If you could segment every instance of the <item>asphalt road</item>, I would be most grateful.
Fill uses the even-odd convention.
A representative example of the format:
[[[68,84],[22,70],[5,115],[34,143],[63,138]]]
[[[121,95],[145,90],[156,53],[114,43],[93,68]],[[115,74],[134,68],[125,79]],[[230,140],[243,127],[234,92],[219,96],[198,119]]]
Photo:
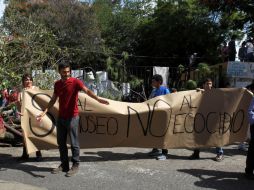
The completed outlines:
[[[29,161],[21,163],[16,161],[17,157],[21,155],[22,148],[8,147],[0,147],[0,190],[46,190],[44,189],[53,190],[82,190],[93,190],[102,189],[106,190],[119,189],[137,190],[141,189],[156,190],[166,189],[175,190],[181,189],[185,190],[192,189],[243,190],[254,189],[254,182],[244,178],[243,173],[245,166],[246,152],[239,151],[236,145],[225,147],[225,159],[221,162],[213,161],[215,149],[213,148],[203,150],[200,155],[202,159],[196,160],[187,160],[192,151],[183,149],[177,149],[169,150],[169,156],[167,160],[163,161],[158,161],[147,156],[147,152],[151,149],[126,148],[84,149],[81,150],[81,160],[80,171],[76,176],[70,177],[65,177],[65,173],[55,174],[50,173],[51,168],[58,166],[59,162],[59,155],[58,150],[42,151],[43,157],[43,161],[37,163],[34,158],[35,155],[31,155]]]

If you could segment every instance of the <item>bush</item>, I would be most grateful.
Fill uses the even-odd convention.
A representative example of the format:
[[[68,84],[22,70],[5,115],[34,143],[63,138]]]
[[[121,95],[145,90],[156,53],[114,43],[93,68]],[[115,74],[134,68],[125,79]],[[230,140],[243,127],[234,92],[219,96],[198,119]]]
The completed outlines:
[[[186,83],[185,88],[188,90],[192,90],[197,88],[197,84],[196,81],[192,80],[188,80]]]

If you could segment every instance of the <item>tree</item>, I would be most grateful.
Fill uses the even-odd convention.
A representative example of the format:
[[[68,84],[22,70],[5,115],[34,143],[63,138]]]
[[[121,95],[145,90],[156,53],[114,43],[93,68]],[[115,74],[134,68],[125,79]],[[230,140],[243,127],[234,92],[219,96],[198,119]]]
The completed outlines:
[[[199,63],[197,67],[197,71],[200,73],[200,77],[198,81],[200,87],[202,85],[205,79],[206,78],[210,77],[211,72],[212,73],[211,69],[207,63]]]
[[[29,8],[29,4],[24,1],[10,1],[8,6],[6,9],[3,21],[1,33],[2,40],[0,46],[1,52],[0,56],[1,60],[1,67],[0,76],[8,80],[10,86],[20,84],[20,76],[25,72],[29,72],[33,69],[41,68],[42,64],[46,62],[51,63],[55,62],[54,57],[58,53],[58,49],[56,46],[56,40],[54,35],[42,24],[34,22],[31,18],[27,16],[27,12]]]
[[[152,0],[134,1],[130,0],[120,1],[114,1],[113,4],[111,0],[95,0],[92,7],[96,14],[101,34],[102,39],[105,43],[106,50],[105,54],[108,56],[107,61],[107,70],[109,74],[110,79],[115,81],[122,82],[131,82],[132,87],[140,84],[140,80],[136,77],[127,75],[126,68],[130,62],[129,57],[133,54],[135,54],[135,48],[137,45],[138,33],[137,31],[140,24],[146,21],[149,16],[153,10],[151,4]]]
[[[72,67],[94,66],[93,67],[99,66],[105,68],[105,61],[101,60],[106,56],[103,53],[104,50],[94,13],[89,6],[82,4],[75,0],[22,0],[10,0],[8,5],[6,8],[2,22],[1,35],[3,39],[0,46],[1,50],[2,66],[3,71],[2,74],[3,77],[10,76],[11,79],[14,74],[18,77],[25,72],[30,72],[34,69],[56,68],[57,62],[61,59],[67,59],[72,61]]]
[[[62,58],[72,60],[74,67],[82,67],[86,65],[89,66],[93,64],[100,64],[97,58],[102,56],[97,52],[103,52],[103,44],[101,40],[95,17],[93,12],[89,6],[82,4],[75,0],[57,0],[39,1],[11,0],[6,10],[4,17],[4,26],[11,35],[28,39],[27,36],[37,32],[38,26],[54,39],[54,45],[50,43],[49,45],[54,52],[56,61]],[[44,41],[38,41],[36,37],[35,39],[29,39],[30,43],[37,43],[38,48],[40,44],[44,47],[47,43]],[[57,46],[57,49],[53,46]],[[41,64],[45,61],[43,60]]]
[[[211,19],[209,11],[205,8],[201,9],[197,1],[193,0],[186,0],[184,1],[159,1],[154,13],[147,23],[143,24],[140,28],[139,33],[141,37],[138,43],[139,44],[136,51],[139,54],[156,57],[168,57],[167,61],[169,66],[176,66],[180,64],[186,65],[189,64],[189,58],[193,53],[197,53],[198,62],[202,60],[211,63],[217,63],[217,48],[222,40],[221,34],[225,31],[220,30],[218,24]]]
[[[244,30],[248,35],[249,36],[253,36],[254,32],[254,26],[253,28],[254,20],[254,1],[252,0],[224,0],[220,1],[204,0],[199,0],[201,6],[208,7],[211,12],[211,14],[215,17],[221,28],[231,29],[231,30],[235,31],[240,30]]]
[[[152,0],[134,1],[128,0],[122,1],[124,2],[118,1],[114,2],[113,4],[111,0],[96,0],[93,5],[93,9],[94,9],[97,16],[98,22],[100,27],[102,39],[104,40],[105,44],[113,54],[121,54],[124,50],[130,54],[134,53],[134,48],[137,44],[137,29],[140,24],[145,21],[148,15],[151,14],[152,10],[151,4]]]

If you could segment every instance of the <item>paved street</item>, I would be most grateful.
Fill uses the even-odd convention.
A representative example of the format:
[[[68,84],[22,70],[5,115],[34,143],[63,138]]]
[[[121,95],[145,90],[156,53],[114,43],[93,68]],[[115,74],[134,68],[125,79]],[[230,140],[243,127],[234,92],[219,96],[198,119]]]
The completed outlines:
[[[170,189],[174,190],[181,189],[198,189],[237,190],[237,189],[246,190],[254,188],[254,181],[246,180],[243,175],[245,164],[245,153],[238,150],[236,145],[225,147],[225,159],[221,162],[216,162],[212,159],[215,157],[214,148],[202,150],[200,160],[188,160],[187,158],[192,152],[189,150],[181,149],[169,150],[169,158],[165,161],[158,161],[147,156],[147,152],[151,149],[126,148],[98,149],[81,149],[81,162],[80,171],[76,176],[69,178],[65,177],[63,172],[55,175],[50,173],[51,168],[59,165],[59,155],[57,150],[42,151],[43,157],[43,162],[35,162],[33,154],[28,162],[24,163],[18,163],[15,158],[21,154],[23,148],[4,147],[0,147],[0,190],[7,190],[17,189],[22,190],[68,190],[73,189],[77,190],[82,189],[90,190],[103,189],[108,190],[117,189],[127,189],[131,190],[136,189]]]

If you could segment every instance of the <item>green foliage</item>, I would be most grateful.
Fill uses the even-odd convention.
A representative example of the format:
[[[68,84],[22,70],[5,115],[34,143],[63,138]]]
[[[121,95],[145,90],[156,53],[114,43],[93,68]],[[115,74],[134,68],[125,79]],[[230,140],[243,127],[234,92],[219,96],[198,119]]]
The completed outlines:
[[[1,68],[4,69],[0,71],[0,77],[7,78],[10,82],[10,86],[16,85],[20,84],[20,80],[21,76],[25,73],[30,72],[34,69],[42,69],[42,66],[45,62],[49,65],[55,64],[56,60],[56,55],[61,51],[56,44],[56,37],[51,31],[46,28],[44,24],[35,21],[31,18],[30,11],[32,5],[27,3],[24,1],[12,0],[7,7],[4,15],[3,22],[3,30],[1,31],[2,41],[0,45],[1,55],[0,53],[1,63]]]
[[[55,68],[57,63],[61,59],[71,60],[74,67],[91,67],[95,69],[107,69],[112,80],[120,82],[127,82],[132,81],[133,85],[140,83],[138,78],[127,76],[126,67],[136,55],[141,55],[136,58],[137,63],[148,65],[159,60],[143,59],[143,56],[154,57],[170,57],[166,61],[168,66],[176,66],[180,75],[189,61],[189,56],[195,52],[199,58],[198,62],[205,62],[211,64],[219,62],[217,48],[223,40],[228,40],[233,33],[242,38],[242,29],[246,29],[249,35],[253,35],[254,5],[253,0],[231,1],[185,0],[159,0],[155,6],[154,0],[143,0],[139,1],[127,0],[120,1],[102,0],[95,0],[88,3],[81,3],[76,0],[50,0],[44,1],[10,0],[1,23],[0,56],[1,61],[0,80],[6,79],[10,84],[17,85],[22,73],[45,68]],[[209,75],[207,68],[199,66],[202,77]],[[47,86],[41,85],[42,89]],[[45,77],[51,77],[45,74]]]
[[[129,81],[131,89],[134,89],[141,86],[144,82],[144,80],[143,79],[139,79],[139,78],[133,75],[130,76],[130,81]]]
[[[206,77],[211,74],[211,70],[207,63],[199,63],[197,68],[201,75],[201,76]]]
[[[3,20],[3,23],[8,35],[12,35],[14,38],[18,38],[28,48],[36,52],[32,53],[30,52],[29,56],[26,55],[27,59],[33,60],[40,65],[46,61],[49,66],[50,65],[60,59],[68,59],[72,60],[74,66],[89,66],[86,61],[97,63],[100,54],[94,54],[93,52],[103,51],[103,47],[94,12],[87,6],[81,4],[75,0],[50,0],[43,3],[35,3],[27,1],[11,0],[6,9]]]
[[[197,88],[197,84],[196,81],[192,80],[188,80],[185,85],[185,88],[188,90],[193,90]]]
[[[74,66],[90,66],[95,64],[98,57],[100,57],[100,54],[95,54],[92,52],[103,52],[102,43],[99,30],[94,12],[88,5],[81,5],[78,1],[74,0],[50,0],[43,6],[38,6],[31,15],[37,21],[44,24],[57,38],[57,45],[62,48],[66,50],[64,57],[66,57],[72,61]]]
[[[111,0],[95,0],[93,7],[97,16],[98,21],[101,31],[101,35],[104,41],[106,46],[114,53],[120,53],[124,51],[131,53],[134,53],[134,48],[137,44],[138,35],[137,30],[140,25],[144,22],[146,22],[147,18],[152,12],[152,0],[134,1],[126,0],[122,3],[119,1],[115,3],[112,3]]]
[[[180,75],[185,69],[185,67],[181,64],[178,65],[178,71]]]
[[[199,0],[200,5],[209,9],[212,16],[213,15],[215,19],[216,17],[216,22],[219,24],[221,28],[225,29],[225,34],[231,34],[229,31],[245,30],[249,36],[253,36],[254,32],[253,23],[254,25],[254,10],[253,12],[254,5],[254,1],[252,0],[233,0],[215,1]]]
[[[10,82],[4,79],[4,81],[3,79],[0,85],[0,90],[2,90],[10,87]]]
[[[209,78],[212,72],[211,69],[208,64],[204,63],[199,63],[197,67],[198,72],[199,70],[200,77],[198,83],[200,85],[202,84],[205,78]]]
[[[120,101],[122,96],[122,94],[120,93],[116,93],[109,90],[106,91],[105,91],[102,93],[98,94],[98,96],[113,100]]]
[[[38,86],[41,89],[46,90],[53,89],[54,87],[54,82],[59,79],[60,79],[60,75],[56,72],[54,71],[56,70],[50,70],[53,72],[43,72],[45,73],[41,72],[35,73],[35,77],[34,75],[33,80],[34,85]]]
[[[104,68],[105,61],[100,59],[106,56],[94,52],[103,51],[104,47],[101,40],[95,15],[93,11],[86,5],[81,4],[75,0],[50,0],[42,2],[19,0],[10,0],[3,17],[1,35],[3,39],[1,40],[0,49],[1,66],[5,72],[0,73],[0,76],[7,77],[13,73],[19,78],[25,72],[30,72],[33,70],[40,70],[46,67],[49,68],[55,68],[57,63],[60,59],[67,59],[72,61],[72,66],[74,67],[93,66],[94,67],[98,65],[102,68]],[[44,77],[48,77],[46,73]]]
[[[209,12],[206,8],[201,9],[195,0],[187,0],[185,1],[159,1],[157,8],[147,24],[140,27],[139,34],[141,37],[138,45],[137,52],[143,55],[150,55],[163,57],[173,57],[179,60],[179,62],[172,62],[172,66],[176,66],[184,61],[184,65],[188,63],[188,57],[195,52],[209,60],[209,62],[216,62],[215,60],[217,51],[216,50],[221,41],[221,32],[217,24],[211,20]]]
[[[122,64],[121,60],[116,59],[112,57],[108,57],[106,61],[107,61],[106,64],[107,65],[106,69],[109,74],[109,79],[113,81],[118,81],[122,80],[121,78]]]

